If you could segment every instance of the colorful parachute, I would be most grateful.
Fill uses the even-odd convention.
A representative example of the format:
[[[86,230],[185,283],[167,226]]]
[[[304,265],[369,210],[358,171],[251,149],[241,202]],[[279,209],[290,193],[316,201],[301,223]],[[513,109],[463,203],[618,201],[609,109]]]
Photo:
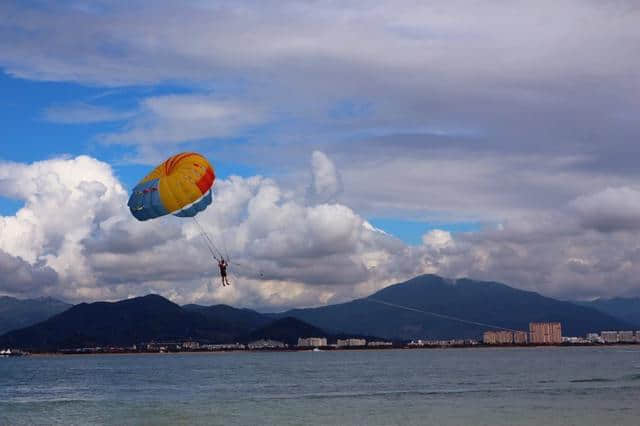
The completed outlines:
[[[156,168],[137,184],[133,191],[128,203],[131,212],[138,220],[143,221],[170,214],[182,217],[193,217],[212,203],[212,196],[211,189],[215,180],[214,169],[205,157],[197,153],[185,152],[171,157]]]

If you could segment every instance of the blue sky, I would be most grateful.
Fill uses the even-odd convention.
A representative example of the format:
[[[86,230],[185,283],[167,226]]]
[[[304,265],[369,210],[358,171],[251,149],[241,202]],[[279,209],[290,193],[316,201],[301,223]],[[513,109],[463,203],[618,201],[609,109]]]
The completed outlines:
[[[3,72],[0,76],[0,89],[4,95],[1,102],[2,108],[1,122],[4,140],[1,158],[6,161],[25,162],[33,162],[63,155],[90,155],[117,166],[126,152],[120,147],[110,147],[96,142],[96,135],[116,129],[121,123],[113,123],[63,124],[52,122],[46,119],[46,110],[52,106],[91,101],[100,98],[101,104],[114,108],[132,108],[135,104],[136,94],[117,92],[105,89],[70,83],[33,81],[12,77]],[[125,171],[122,176],[129,183],[132,179],[131,175],[138,170],[132,172]]]

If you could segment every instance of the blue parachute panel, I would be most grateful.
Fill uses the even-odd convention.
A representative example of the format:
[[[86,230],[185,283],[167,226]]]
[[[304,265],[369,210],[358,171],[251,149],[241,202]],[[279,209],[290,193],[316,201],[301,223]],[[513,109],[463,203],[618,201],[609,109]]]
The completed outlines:
[[[158,190],[158,179],[154,179],[146,182],[141,183],[134,188],[128,203],[131,212],[137,220],[144,221],[168,214],[169,213],[164,206],[160,198]]]
[[[192,217],[204,210],[211,204],[213,200],[213,195],[210,189],[205,195],[195,202],[181,210],[173,214],[179,217]]]

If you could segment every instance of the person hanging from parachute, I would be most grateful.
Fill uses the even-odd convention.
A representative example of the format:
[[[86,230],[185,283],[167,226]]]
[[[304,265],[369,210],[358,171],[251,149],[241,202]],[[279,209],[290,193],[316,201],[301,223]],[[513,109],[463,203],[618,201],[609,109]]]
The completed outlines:
[[[222,257],[218,262],[218,266],[219,266],[222,283],[223,286],[227,286],[231,284],[230,283],[227,276],[227,268],[228,264],[226,260]]]
[[[128,202],[128,206],[133,216],[141,222],[171,214],[180,217],[191,217],[199,227],[206,240],[207,246],[216,261],[220,270],[223,286],[230,285],[227,275],[227,270],[230,260],[224,256],[204,230],[196,218],[197,214],[205,210],[213,202],[212,189],[215,183],[215,172],[211,164],[203,155],[193,152],[184,152],[171,157],[158,166],[139,182],[134,188]]]

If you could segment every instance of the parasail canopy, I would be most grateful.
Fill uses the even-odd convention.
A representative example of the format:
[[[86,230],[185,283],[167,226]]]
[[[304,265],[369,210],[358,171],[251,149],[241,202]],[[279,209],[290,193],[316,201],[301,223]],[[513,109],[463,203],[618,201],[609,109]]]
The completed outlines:
[[[212,203],[212,196],[211,189],[215,181],[215,173],[213,168],[206,158],[200,154],[192,152],[186,152],[172,156],[156,168],[137,184],[133,190],[128,203],[131,212],[138,220],[143,221],[170,214],[182,217],[193,217]]]

